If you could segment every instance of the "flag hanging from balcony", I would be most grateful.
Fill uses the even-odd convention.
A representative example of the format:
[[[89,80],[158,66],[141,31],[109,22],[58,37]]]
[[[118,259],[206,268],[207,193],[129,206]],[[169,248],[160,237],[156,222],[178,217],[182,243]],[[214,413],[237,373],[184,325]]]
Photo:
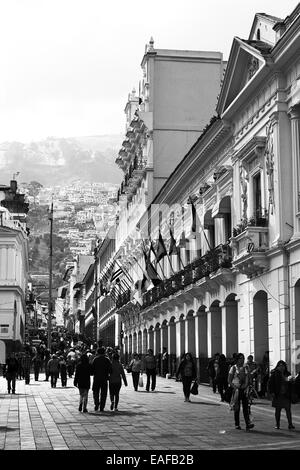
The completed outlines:
[[[175,239],[172,231],[170,227],[170,240],[169,255],[176,254],[178,254],[178,247],[176,245],[176,241]]]
[[[145,265],[146,272],[148,276],[152,282],[154,286],[155,286],[161,283],[162,282],[159,276],[150,259],[151,248],[150,246],[148,253],[148,254],[143,250],[144,251]]]
[[[157,262],[159,262],[163,257],[167,255],[167,251],[165,246],[163,238],[160,231],[159,230],[159,235],[157,247],[156,256]]]

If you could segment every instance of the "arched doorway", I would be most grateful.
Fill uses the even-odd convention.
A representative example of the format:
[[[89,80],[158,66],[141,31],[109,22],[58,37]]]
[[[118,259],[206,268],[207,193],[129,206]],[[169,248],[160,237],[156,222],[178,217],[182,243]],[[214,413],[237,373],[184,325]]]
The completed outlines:
[[[176,372],[176,329],[175,318],[174,316],[170,318],[169,325],[169,337],[170,335],[169,344],[169,370],[172,376],[175,376]]]
[[[162,342],[161,349],[163,352],[163,348],[166,348],[168,352],[168,331],[167,320],[164,320],[161,327],[162,329]]]
[[[186,352],[185,349],[185,339],[186,327],[185,322],[184,315],[182,314],[179,319],[180,321],[180,358],[178,359],[181,359],[182,355]]]
[[[258,291],[255,295],[253,299],[253,317],[254,339],[254,357],[256,362],[259,363],[262,361],[265,352],[269,350],[269,343],[268,320],[268,302],[267,293],[264,291]]]
[[[195,355],[196,350],[195,339],[195,320],[194,313],[192,310],[188,312],[186,320],[187,332],[187,351],[185,352],[190,352],[194,357]]]
[[[155,335],[155,348],[154,355],[159,355],[161,352],[161,345],[160,328],[160,323],[157,323],[155,327],[154,333]]]
[[[148,347],[148,340],[147,329],[144,329],[143,334],[143,349],[142,353],[145,354],[147,353]]]
[[[154,329],[152,325],[151,325],[149,329],[149,344],[148,348],[153,350],[154,352]]]
[[[298,350],[298,355],[297,352],[297,346],[300,345],[300,280],[298,280],[295,285],[295,308],[294,313],[295,311],[294,336],[294,344],[292,345],[293,349],[292,353],[293,355],[293,361],[295,365],[295,369],[296,373],[300,372],[300,355]]]
[[[212,356],[217,353],[222,353],[222,318],[221,309],[219,305],[220,303],[217,299],[210,305],[210,314],[211,318],[210,331],[211,351],[210,355]]]
[[[137,351],[140,355],[142,352],[142,333],[140,330],[138,333],[138,340]]]
[[[208,383],[209,379],[207,371],[208,359],[208,327],[206,307],[207,306],[203,305],[198,309],[198,329],[199,355],[199,373],[201,382]]]
[[[238,305],[236,299],[236,294],[232,293],[226,299],[224,304],[225,306],[225,310],[226,320],[225,324],[226,342],[226,357],[232,357],[233,353],[237,353],[239,348],[238,345]]]
[[[133,337],[133,351],[131,352],[136,353],[137,351],[137,334],[138,333],[134,332]]]

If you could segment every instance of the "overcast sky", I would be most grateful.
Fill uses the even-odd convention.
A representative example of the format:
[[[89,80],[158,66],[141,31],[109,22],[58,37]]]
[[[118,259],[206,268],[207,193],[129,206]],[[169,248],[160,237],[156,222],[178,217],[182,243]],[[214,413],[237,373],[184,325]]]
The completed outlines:
[[[148,1],[128,0],[0,0],[0,142],[8,140],[30,141],[52,136],[62,137],[124,133],[125,125],[124,109],[128,94],[134,86],[138,91],[138,83],[142,76],[140,65],[146,44],[153,35],[155,48],[222,51],[227,60],[234,36],[248,38],[255,12],[264,12],[283,18],[290,14],[297,4],[297,0],[154,0]]]

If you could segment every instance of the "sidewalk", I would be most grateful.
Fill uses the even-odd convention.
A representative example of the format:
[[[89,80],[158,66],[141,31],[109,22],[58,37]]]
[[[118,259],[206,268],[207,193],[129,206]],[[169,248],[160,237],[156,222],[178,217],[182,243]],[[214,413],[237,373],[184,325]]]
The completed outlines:
[[[82,450],[86,449],[101,450],[154,450],[243,449],[300,449],[300,405],[292,405],[293,418],[296,429],[289,432],[284,411],[282,415],[282,429],[274,430],[274,410],[268,400],[259,400],[252,408],[255,428],[247,433],[245,427],[241,411],[241,431],[234,429],[233,413],[229,411],[228,404],[220,402],[220,396],[204,385],[199,387],[199,395],[191,397],[192,403],[184,403],[181,383],[157,377],[157,391],[147,393],[144,388],[137,392],[133,390],[131,377],[128,373],[128,387],[122,386],[118,413],[109,411],[110,401],[108,397],[104,413],[95,412],[91,390],[89,394],[88,413],[78,413],[78,389],[73,386],[73,379],[68,379],[67,388],[61,388],[59,379],[57,388],[52,389],[49,382],[43,382],[44,374],[40,374],[40,382],[35,382],[31,374],[31,384],[26,386],[24,381],[17,381],[16,394],[11,396],[6,393],[6,380],[0,377],[0,449],[23,450],[27,449],[48,450]]]

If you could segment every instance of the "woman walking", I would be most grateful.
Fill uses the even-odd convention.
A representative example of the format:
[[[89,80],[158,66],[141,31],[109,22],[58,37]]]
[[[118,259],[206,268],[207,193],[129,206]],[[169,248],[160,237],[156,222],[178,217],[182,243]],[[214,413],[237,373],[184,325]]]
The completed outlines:
[[[235,428],[240,430],[240,404],[242,401],[243,412],[244,418],[246,425],[246,430],[249,430],[254,427],[254,424],[250,422],[249,409],[248,399],[247,397],[246,390],[249,384],[249,376],[247,368],[244,364],[245,358],[243,354],[239,353],[236,357],[236,363],[230,368],[228,376],[228,385],[233,388],[232,400],[230,404],[233,410],[234,410]]]
[[[281,359],[277,364],[274,370],[271,371],[271,376],[269,380],[269,391],[272,395],[272,405],[275,409],[275,416],[276,424],[275,428],[280,430],[280,425],[281,409],[284,408],[285,409],[288,422],[288,429],[295,429],[292,423],[291,404],[291,382],[289,379],[291,375],[287,368],[287,364]]]
[[[191,402],[190,398],[190,391],[192,382],[196,377],[197,374],[196,369],[195,363],[194,361],[191,353],[186,353],[181,361],[178,369],[176,374],[176,378],[178,379],[180,374],[183,386],[183,391],[185,398],[184,402]]]
[[[111,403],[110,409],[118,412],[119,395],[122,383],[123,378],[124,385],[127,386],[127,382],[123,366],[119,361],[119,355],[115,352],[112,357],[112,371],[109,377],[109,388]]]
[[[138,386],[140,374],[142,370],[142,362],[138,354],[134,352],[133,357],[133,358],[130,363],[129,366],[131,368],[132,374],[132,379],[135,392],[136,391],[138,391]]]
[[[74,381],[74,387],[78,387],[80,396],[79,401],[79,406],[78,411],[83,411],[84,413],[88,412],[87,407],[88,399],[88,395],[90,387],[90,379],[91,367],[88,356],[84,353],[81,358],[76,367]]]

